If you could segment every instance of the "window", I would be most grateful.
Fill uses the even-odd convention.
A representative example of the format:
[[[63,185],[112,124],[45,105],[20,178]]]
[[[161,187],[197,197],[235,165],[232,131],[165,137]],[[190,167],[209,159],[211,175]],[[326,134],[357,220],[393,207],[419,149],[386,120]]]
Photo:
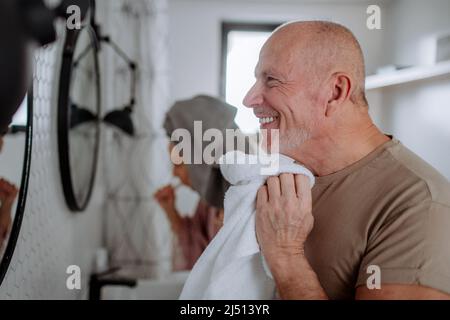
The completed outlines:
[[[254,83],[254,70],[257,63],[260,49],[271,33],[279,24],[242,24],[228,23],[224,22],[222,25],[222,59],[221,82],[221,94],[226,102],[238,108],[235,122],[244,133],[254,133],[258,131],[259,124],[251,109],[245,107],[242,103],[244,96]]]

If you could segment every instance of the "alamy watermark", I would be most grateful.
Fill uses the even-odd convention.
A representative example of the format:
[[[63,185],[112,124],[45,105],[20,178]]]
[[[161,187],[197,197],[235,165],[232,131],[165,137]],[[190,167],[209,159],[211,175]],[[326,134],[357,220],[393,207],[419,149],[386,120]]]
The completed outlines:
[[[366,25],[369,30],[380,30],[381,28],[381,10],[379,6],[377,5],[369,5],[367,8],[366,13],[370,16],[368,16],[366,21]]]
[[[242,151],[247,150],[250,146],[252,139],[245,135],[238,129],[227,129],[224,131],[214,128],[209,128],[203,132],[202,121],[194,121],[194,131],[192,136],[191,132],[186,129],[182,128],[175,129],[169,139],[175,144],[171,151],[171,160],[175,165],[184,164],[218,164],[224,161],[228,164],[257,164],[261,165],[261,175],[273,175],[279,168],[279,129],[273,129],[267,130],[262,128],[255,136],[254,145],[256,150],[255,157],[239,158],[221,158],[226,151],[231,151],[238,150]]]
[[[81,10],[79,6],[77,5],[71,5],[67,7],[66,13],[68,16],[66,21],[66,25],[68,30],[80,30],[82,25],[81,22]]]
[[[81,288],[81,270],[79,266],[77,265],[69,265],[66,270],[66,274],[70,275],[66,278],[66,285],[67,289],[72,290],[80,290]]]
[[[368,265],[366,273],[371,275],[366,279],[366,285],[369,290],[372,290],[377,289],[377,290],[381,289],[381,268],[377,265]]]

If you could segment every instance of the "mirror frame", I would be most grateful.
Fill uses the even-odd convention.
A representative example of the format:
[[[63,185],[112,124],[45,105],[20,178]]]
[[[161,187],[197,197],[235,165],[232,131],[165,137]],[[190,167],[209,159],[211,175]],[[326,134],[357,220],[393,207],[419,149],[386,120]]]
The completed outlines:
[[[26,204],[30,172],[32,152],[33,119],[33,101],[34,103],[33,85],[31,85],[27,93],[28,94],[27,103],[27,124],[25,128],[25,143],[23,165],[21,181],[16,210],[9,237],[6,249],[0,263],[0,285],[1,285],[9,267],[17,242],[21,228],[23,218]]]
[[[66,28],[66,36],[63,49],[59,85],[57,128],[58,138],[58,148],[60,172],[65,200],[67,205],[71,211],[78,212],[84,211],[88,204],[92,194],[97,168],[99,153],[101,122],[98,118],[96,122],[97,128],[93,164],[91,168],[91,175],[85,200],[83,202],[79,202],[76,197],[73,185],[73,181],[70,163],[69,144],[70,118],[70,89],[72,80],[73,62],[73,57],[78,39],[81,32],[87,28],[91,40],[93,44],[94,56],[95,79],[97,99],[96,111],[99,119],[101,115],[101,90],[99,62],[98,53],[99,55],[99,46],[95,31],[89,23],[78,29],[70,30]]]

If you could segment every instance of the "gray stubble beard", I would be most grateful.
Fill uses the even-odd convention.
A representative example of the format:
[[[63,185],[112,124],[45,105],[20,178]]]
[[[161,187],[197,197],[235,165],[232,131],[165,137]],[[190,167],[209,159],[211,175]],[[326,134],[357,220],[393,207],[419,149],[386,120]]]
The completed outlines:
[[[301,128],[297,128],[293,129],[289,129],[286,133],[280,135],[280,153],[288,153],[293,150],[299,148],[300,146],[311,138],[311,133],[309,129]]]

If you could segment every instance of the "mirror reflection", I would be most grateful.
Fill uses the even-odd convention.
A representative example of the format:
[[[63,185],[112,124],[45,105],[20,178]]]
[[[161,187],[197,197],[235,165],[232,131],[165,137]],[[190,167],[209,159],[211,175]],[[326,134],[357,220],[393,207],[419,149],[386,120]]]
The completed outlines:
[[[58,136],[60,164],[64,193],[67,204],[72,211],[84,211],[89,201],[94,181],[97,163],[100,131],[99,127],[100,95],[99,70],[97,52],[97,41],[93,29],[88,25],[79,30],[67,30],[60,79],[59,113],[58,120]]]
[[[89,195],[89,188],[96,162],[96,152],[99,129],[97,119],[97,109],[99,101],[99,96],[96,89],[97,87],[98,76],[95,44],[92,39],[91,29],[86,27],[79,34],[75,50],[74,55],[70,93],[70,120],[69,143],[70,170],[72,173],[72,180],[75,197],[78,203],[85,203]]]
[[[26,96],[14,118],[12,123],[9,128],[8,132],[4,135],[0,136],[0,262],[5,252],[11,232],[13,222],[16,215],[18,200],[19,189],[21,184],[26,138],[27,112],[27,106],[28,100]]]

